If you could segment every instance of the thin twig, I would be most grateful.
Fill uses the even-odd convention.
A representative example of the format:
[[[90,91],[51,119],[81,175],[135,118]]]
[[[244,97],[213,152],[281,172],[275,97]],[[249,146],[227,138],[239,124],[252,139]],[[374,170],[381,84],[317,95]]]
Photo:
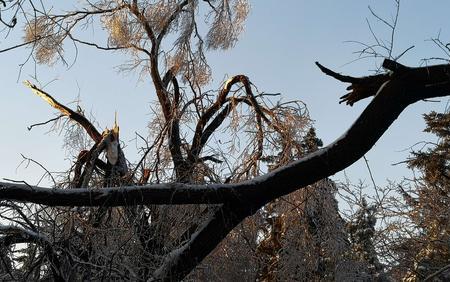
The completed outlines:
[[[65,115],[60,115],[56,117],[51,119],[44,122],[38,123],[33,124],[27,127],[28,131],[31,131],[32,128],[38,126],[44,125],[57,120],[64,116]]]

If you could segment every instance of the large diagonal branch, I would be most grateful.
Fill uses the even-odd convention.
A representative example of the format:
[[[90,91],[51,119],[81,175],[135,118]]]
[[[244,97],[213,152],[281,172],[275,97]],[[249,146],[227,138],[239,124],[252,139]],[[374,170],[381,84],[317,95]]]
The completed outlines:
[[[259,209],[260,205],[254,204],[242,205],[230,203],[222,206],[192,235],[189,241],[180,247],[174,250],[166,256],[163,263],[153,274],[151,281],[180,281],[196,267],[229,233],[235,227],[246,217],[251,215]]]
[[[56,189],[48,189],[24,185],[5,183],[0,183],[0,199],[5,199],[56,206],[125,206],[139,204],[183,204],[222,203],[238,201],[268,201],[311,184],[344,169],[362,157],[375,143],[408,105],[423,99],[446,96],[450,94],[450,79],[447,74],[450,73],[450,65],[438,65],[424,68],[415,68],[407,73],[392,75],[379,89],[376,96],[346,133],[330,145],[288,165],[251,180],[235,184],[221,184],[195,185],[174,183],[127,187],[109,188],[99,190],[79,189],[72,190]]]

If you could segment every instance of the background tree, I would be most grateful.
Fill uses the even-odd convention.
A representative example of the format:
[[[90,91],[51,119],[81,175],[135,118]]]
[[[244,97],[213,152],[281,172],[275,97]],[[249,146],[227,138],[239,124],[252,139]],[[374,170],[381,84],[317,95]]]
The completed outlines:
[[[399,264],[395,269],[397,277],[407,281],[425,280],[429,281],[449,279],[449,227],[449,217],[448,206],[450,181],[449,183],[450,167],[449,163],[450,157],[449,153],[450,139],[450,115],[448,111],[444,113],[433,112],[424,116],[427,126],[425,131],[437,135],[437,142],[420,151],[413,151],[411,157],[408,161],[408,165],[417,172],[417,177],[408,184],[399,185],[398,190],[402,196],[404,205],[400,206],[403,216],[411,223],[405,226],[405,236],[396,242],[393,246],[393,252],[399,259]]]

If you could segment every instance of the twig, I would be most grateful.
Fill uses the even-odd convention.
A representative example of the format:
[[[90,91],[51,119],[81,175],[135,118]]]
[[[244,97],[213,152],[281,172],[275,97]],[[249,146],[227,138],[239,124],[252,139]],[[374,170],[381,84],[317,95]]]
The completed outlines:
[[[57,183],[52,175],[49,170],[48,170],[40,163],[33,159],[26,157],[22,154],[21,155],[23,159],[22,163],[23,162],[26,161],[31,162],[37,165],[43,169],[46,173],[46,175],[47,173],[56,187]],[[39,182],[43,179],[41,177],[41,180]],[[45,174],[44,175],[45,177]]]
[[[44,125],[57,120],[64,116],[65,115],[58,115],[60,116],[51,119],[44,122],[33,124],[27,127],[28,131],[31,131],[32,128],[36,126],[39,126]]]

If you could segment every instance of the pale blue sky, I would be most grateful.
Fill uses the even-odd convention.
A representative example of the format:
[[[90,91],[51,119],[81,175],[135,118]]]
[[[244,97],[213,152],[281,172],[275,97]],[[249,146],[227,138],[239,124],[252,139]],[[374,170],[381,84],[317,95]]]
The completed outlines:
[[[209,60],[213,68],[215,78],[211,87],[216,89],[225,76],[241,73],[248,75],[253,83],[262,91],[282,93],[284,100],[299,99],[306,102],[320,137],[326,145],[343,134],[367,104],[369,100],[361,102],[352,107],[338,105],[338,98],[345,93],[345,85],[324,75],[315,67],[314,62],[318,61],[334,70],[354,75],[368,75],[375,65],[381,63],[381,59],[367,59],[347,64],[358,57],[352,53],[361,47],[344,41],[356,41],[374,43],[365,20],[369,18],[380,37],[387,40],[386,28],[369,15],[368,4],[382,16],[390,18],[395,12],[392,0],[367,1],[363,0],[290,1],[251,1],[252,9],[246,25],[246,30],[235,48],[230,51],[209,53]],[[150,103],[156,98],[148,79],[144,81],[138,81],[138,76],[118,74],[114,67],[125,61],[121,53],[105,53],[93,49],[81,48],[75,65],[69,70],[59,65],[51,68],[38,66],[38,77],[43,84],[54,80],[45,89],[63,103],[73,101],[79,94],[86,111],[92,111],[102,128],[113,125],[115,110],[119,113],[122,139],[126,142],[134,137],[135,130],[145,136]],[[26,66],[19,77],[19,64],[25,60],[28,50],[23,49],[0,54],[1,111],[0,116],[1,143],[0,150],[0,177],[27,181],[34,185],[42,172],[34,166],[16,169],[21,160],[21,153],[43,163],[51,171],[66,170],[71,164],[62,147],[62,136],[46,134],[47,128],[41,127],[28,131],[27,126],[33,123],[44,121],[52,116],[53,110],[22,85],[21,81],[29,79],[35,68],[31,63]],[[401,3],[394,54],[398,54],[411,45],[416,45],[399,62],[416,67],[422,58],[444,56],[436,46],[427,40],[440,34],[444,42],[450,41],[448,22],[449,1],[423,1],[409,0]],[[386,179],[398,180],[411,174],[403,165],[391,166],[397,162],[402,162],[408,155],[407,148],[419,142],[433,137],[422,133],[424,125],[421,115],[431,110],[442,111],[448,100],[444,99],[439,103],[418,103],[407,109],[367,155],[373,174],[378,185],[386,184]],[[354,182],[361,178],[370,184],[368,172],[363,161],[359,161],[345,171]],[[9,46],[11,41],[21,39],[13,33],[8,39],[0,38],[0,50]],[[134,142],[129,142],[125,151],[130,159],[134,161]],[[344,175],[340,172],[333,179],[342,180]]]

